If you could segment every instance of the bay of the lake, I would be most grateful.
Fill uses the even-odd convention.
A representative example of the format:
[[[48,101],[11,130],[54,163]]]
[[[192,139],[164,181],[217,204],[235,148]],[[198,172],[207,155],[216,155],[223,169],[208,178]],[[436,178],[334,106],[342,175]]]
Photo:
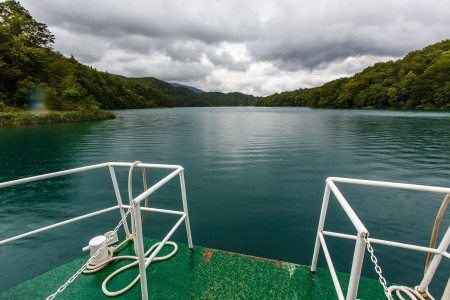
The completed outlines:
[[[0,182],[102,162],[118,161],[178,164],[184,166],[191,225],[194,244],[229,251],[307,265],[311,264],[313,250],[326,178],[330,176],[389,181],[450,187],[450,112],[423,111],[347,110],[324,110],[301,108],[271,108],[238,107],[234,108],[182,108],[115,111],[117,119],[94,122],[48,125],[0,127]],[[0,190],[0,240],[31,230],[116,204],[109,174],[105,169]],[[344,194],[373,237],[424,246],[428,245],[436,214],[445,195],[340,185]],[[118,213],[112,212],[97,218],[90,219],[15,242],[0,247],[0,290],[6,289],[38,274],[84,254],[80,251],[92,237],[113,229],[119,220]],[[411,286],[419,285],[427,254],[378,245],[373,245],[386,280]],[[355,241],[327,238],[334,264],[338,271],[350,273]],[[150,206],[180,209],[179,182],[175,180],[150,198]],[[355,234],[355,229],[332,196],[325,229]],[[150,213],[144,225],[144,235],[161,239],[176,218]],[[450,260],[443,259],[430,288],[431,293],[440,298],[450,273]],[[123,198],[127,199],[127,168],[117,172]],[[378,278],[366,251],[362,276]],[[450,225],[448,212],[441,223],[439,242]],[[185,231],[182,227],[172,239],[186,244]],[[149,171],[149,184],[161,178],[161,171]],[[134,194],[141,192],[140,175],[135,172]],[[325,260],[321,252],[319,266],[326,267]]]

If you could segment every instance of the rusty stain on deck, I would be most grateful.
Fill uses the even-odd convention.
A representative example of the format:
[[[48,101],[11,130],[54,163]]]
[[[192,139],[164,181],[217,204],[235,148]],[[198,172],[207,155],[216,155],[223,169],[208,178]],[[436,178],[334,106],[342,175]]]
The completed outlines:
[[[203,253],[203,258],[204,262],[210,262],[211,258],[212,257],[214,253],[214,249],[206,249]]]
[[[267,258],[243,254],[231,252],[226,251],[225,253],[226,253],[230,255],[235,255],[252,259],[259,261],[265,261],[273,263],[276,266],[282,268],[284,264],[283,262]]]

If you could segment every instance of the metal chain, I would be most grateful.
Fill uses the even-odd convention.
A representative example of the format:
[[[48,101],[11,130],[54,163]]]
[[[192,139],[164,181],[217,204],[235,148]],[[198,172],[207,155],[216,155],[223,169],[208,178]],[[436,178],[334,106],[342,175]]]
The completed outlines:
[[[366,237],[365,235],[364,240],[366,243],[367,249],[369,252],[371,256],[371,261],[374,263],[376,272],[379,276],[379,281],[383,287],[385,295],[389,300],[393,300],[392,296],[389,290],[388,289],[387,284],[385,279],[382,275],[382,271],[380,266],[378,265],[378,261],[374,253],[374,250],[371,245],[369,241],[367,235]]]
[[[72,276],[61,286],[57,289],[57,291],[46,298],[46,300],[52,300],[59,294],[81,274],[87,267],[98,255],[108,244],[108,243],[113,237],[113,236],[119,229],[125,221],[127,217],[134,208],[136,205],[133,201],[132,204],[126,212],[113,231],[113,232],[89,260]]]

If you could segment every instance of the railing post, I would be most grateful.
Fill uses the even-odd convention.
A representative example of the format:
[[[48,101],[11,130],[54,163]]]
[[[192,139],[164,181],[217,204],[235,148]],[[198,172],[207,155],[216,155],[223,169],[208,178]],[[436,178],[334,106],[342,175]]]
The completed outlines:
[[[365,251],[365,245],[364,237],[368,234],[363,232],[359,232],[357,236],[354,253],[351,272],[350,277],[346,300],[355,300],[357,295],[361,272]]]
[[[113,166],[109,165],[109,169],[113,185],[116,197],[118,203],[121,216],[123,218],[125,213],[123,208],[122,205],[123,204],[122,201],[118,185],[117,180]],[[123,223],[126,236],[130,236],[130,232],[129,230],[127,221],[125,220]]]
[[[327,182],[326,184],[323,199],[321,211],[318,228],[317,232],[315,245],[313,257],[311,265],[311,272],[315,272],[317,265],[318,256],[320,249],[320,245],[319,232],[323,231],[325,221],[327,210],[330,194],[330,188]]]
[[[187,236],[188,241],[188,245],[190,249],[193,249],[193,245],[191,233],[189,218],[188,211],[187,199],[186,192],[184,174],[184,170],[179,173],[180,179],[181,190],[182,196],[183,210],[186,216],[185,221]]]
[[[439,253],[434,255],[434,256],[423,279],[418,288],[418,291],[421,293],[428,289],[429,284],[431,281],[439,265],[442,258],[442,254],[448,247],[450,243],[450,226],[449,226],[438,248]]]
[[[140,206],[139,201],[135,206],[133,211],[135,226],[136,234],[137,256],[138,254],[139,267],[140,279],[142,299],[144,300],[148,300],[148,294],[146,274],[145,254],[144,249],[143,241],[142,224],[141,219]]]

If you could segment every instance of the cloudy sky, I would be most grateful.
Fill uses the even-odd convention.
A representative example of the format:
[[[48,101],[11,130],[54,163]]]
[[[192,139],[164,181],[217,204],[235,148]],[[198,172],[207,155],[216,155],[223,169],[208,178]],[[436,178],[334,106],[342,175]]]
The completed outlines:
[[[288,90],[317,86],[336,78],[350,76],[379,61],[395,60],[409,52],[450,37],[450,0],[298,0],[85,0],[21,0],[22,5],[39,21],[46,23],[56,38],[54,49],[68,56],[73,55],[82,63],[95,67],[99,70],[131,77],[144,77],[151,76],[170,82],[176,82],[197,87],[206,91],[238,91],[255,95],[266,95]]]

